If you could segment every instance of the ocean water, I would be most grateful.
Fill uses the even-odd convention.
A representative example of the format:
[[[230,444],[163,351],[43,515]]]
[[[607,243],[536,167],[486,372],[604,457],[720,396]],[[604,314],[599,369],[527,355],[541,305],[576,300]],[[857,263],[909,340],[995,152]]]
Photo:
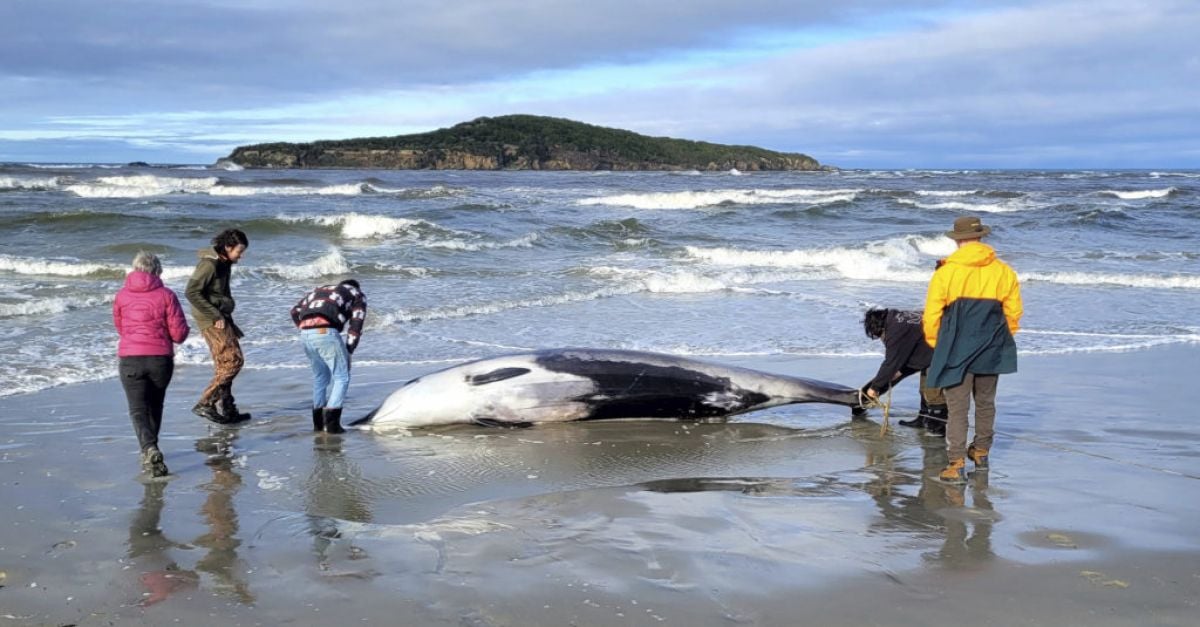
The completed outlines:
[[[2,396],[116,376],[111,304],[133,255],[142,248],[161,255],[166,283],[181,295],[199,250],[219,229],[238,226],[251,238],[248,253],[234,271],[234,294],[249,368],[291,370],[307,381],[306,364],[288,310],[311,286],[352,275],[361,281],[371,306],[357,363],[434,369],[464,360],[535,348],[590,346],[667,352],[713,359],[822,357],[853,358],[882,352],[862,334],[861,314],[869,306],[920,308],[936,260],[953,252],[953,243],[941,235],[959,215],[977,214],[994,229],[988,241],[1020,275],[1026,312],[1018,342],[1021,356],[1143,350],[1159,345],[1200,343],[1200,171],[851,171],[808,173],[632,173],[216,170],[202,166],[162,167],[0,164],[0,337]],[[197,333],[179,349],[178,363],[201,366],[210,360]]]

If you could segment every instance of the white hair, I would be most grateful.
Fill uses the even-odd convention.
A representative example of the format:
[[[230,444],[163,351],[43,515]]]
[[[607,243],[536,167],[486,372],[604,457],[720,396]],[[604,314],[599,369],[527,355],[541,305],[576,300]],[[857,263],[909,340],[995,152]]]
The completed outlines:
[[[132,270],[148,272],[158,277],[162,272],[162,266],[160,260],[155,254],[145,251],[139,251],[135,256],[132,262]]]

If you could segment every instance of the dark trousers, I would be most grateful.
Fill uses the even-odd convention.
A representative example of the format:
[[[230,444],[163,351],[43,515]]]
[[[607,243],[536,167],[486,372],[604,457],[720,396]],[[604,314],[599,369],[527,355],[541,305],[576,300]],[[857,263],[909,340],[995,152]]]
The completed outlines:
[[[157,445],[159,432],[161,425],[166,391],[172,377],[174,364],[172,356],[134,356],[119,358],[119,376],[127,398],[130,418],[142,451]]]

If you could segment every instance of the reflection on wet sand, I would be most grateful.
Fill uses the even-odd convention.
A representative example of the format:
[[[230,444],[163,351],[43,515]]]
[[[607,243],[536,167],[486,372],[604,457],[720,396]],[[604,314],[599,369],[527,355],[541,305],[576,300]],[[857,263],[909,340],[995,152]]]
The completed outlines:
[[[942,548],[936,555],[927,555],[926,558],[940,563],[949,568],[966,570],[980,567],[984,563],[994,558],[991,542],[992,526],[996,516],[991,502],[987,495],[988,472],[977,470],[971,475],[969,485],[972,506],[966,510],[965,496],[968,486],[955,486],[941,484],[934,479],[926,477],[926,482],[937,485],[949,503],[968,515],[946,517],[946,538]],[[937,464],[937,469],[945,465],[943,460]]]
[[[322,570],[328,570],[328,556],[331,546],[341,535],[338,521],[349,521],[363,523],[371,521],[370,496],[364,485],[362,473],[358,465],[346,458],[342,446],[344,436],[317,434],[314,441],[312,470],[305,484],[306,512],[308,516],[309,531],[314,540],[314,552],[317,556]],[[351,559],[361,559],[366,553],[351,545],[349,549]]]
[[[916,468],[905,465],[910,456],[903,455],[910,443],[900,442],[890,435],[879,436],[878,426],[870,423],[855,424],[851,434],[865,446],[867,454],[865,469],[875,476],[863,488],[874,500],[883,517],[871,526],[880,531],[945,535],[943,545],[938,551],[924,555],[925,559],[953,569],[967,569],[976,568],[994,558],[991,543],[992,525],[999,518],[987,494],[988,474],[986,470],[973,470],[967,485],[950,485],[937,480],[938,471],[948,463],[943,441],[922,436],[922,467]]]
[[[231,594],[240,602],[246,604],[253,603],[255,599],[241,575],[246,569],[242,566],[237,555],[237,549],[240,545],[238,519],[234,498],[241,486],[242,480],[239,474],[235,471],[231,451],[238,434],[236,430],[221,430],[196,441],[195,449],[208,455],[206,462],[213,474],[212,481],[202,486],[208,494],[199,512],[208,527],[208,532],[195,539],[193,545],[207,549],[207,554],[196,563],[196,570],[212,576],[216,591],[225,594]]]
[[[130,523],[127,556],[136,561],[141,571],[139,579],[146,591],[139,605],[148,606],[161,602],[178,589],[196,586],[198,577],[194,571],[181,569],[168,552],[172,549],[192,549],[187,545],[170,540],[163,532],[160,525],[161,514],[164,506],[165,481],[147,481],[144,486],[144,493],[139,508],[135,511]]]

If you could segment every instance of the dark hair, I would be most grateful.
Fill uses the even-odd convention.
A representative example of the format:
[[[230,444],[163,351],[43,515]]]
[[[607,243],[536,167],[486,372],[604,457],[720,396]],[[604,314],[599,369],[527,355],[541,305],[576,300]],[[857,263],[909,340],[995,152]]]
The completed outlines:
[[[248,246],[248,239],[244,232],[238,229],[226,229],[215,236],[211,241],[213,246],[223,253],[226,248],[235,248],[239,245]]]
[[[864,331],[868,338],[875,339],[882,337],[885,329],[888,311],[887,309],[871,308],[865,314],[863,318]]]
[[[354,279],[345,279],[338,284],[343,285],[347,285],[351,286],[355,289],[361,291],[360,285],[358,281]]]

